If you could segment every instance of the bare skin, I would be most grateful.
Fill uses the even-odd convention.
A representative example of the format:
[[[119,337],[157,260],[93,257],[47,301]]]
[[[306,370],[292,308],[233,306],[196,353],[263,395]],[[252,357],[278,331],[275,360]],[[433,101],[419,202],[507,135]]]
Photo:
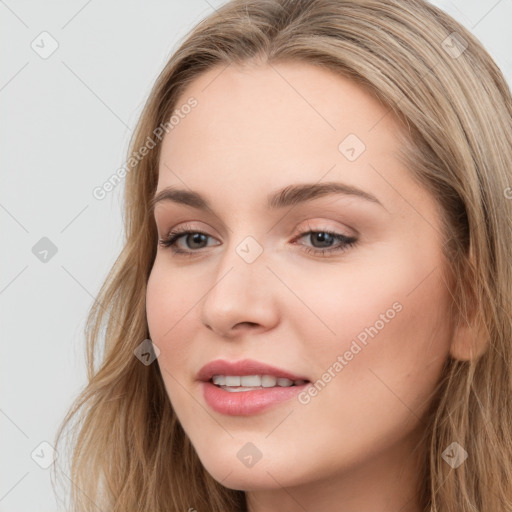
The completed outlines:
[[[154,219],[161,239],[172,229],[185,226],[207,233],[202,247],[185,235],[176,241],[174,247],[194,254],[189,257],[159,245],[147,290],[147,315],[151,338],[161,351],[158,360],[171,403],[207,471],[224,486],[246,491],[250,512],[298,511],[389,512],[420,512],[417,489],[423,445],[416,447],[425,429],[424,417],[443,365],[450,353],[462,355],[468,333],[447,315],[451,295],[440,273],[445,263],[436,200],[418,186],[396,156],[398,123],[384,106],[354,83],[325,70],[298,62],[212,69],[191,83],[178,102],[178,107],[193,95],[199,104],[163,139],[157,193],[171,186],[200,193],[211,205],[207,211],[169,201],[158,202]],[[316,395],[304,395],[248,417],[217,413],[204,400],[196,374],[205,363],[218,358],[233,360],[252,358],[308,377],[311,382],[332,377]],[[267,195],[291,184],[342,182],[375,196],[378,202],[355,196],[331,193],[290,207],[273,210],[266,206]],[[244,260],[236,249],[250,235],[263,251],[251,264]],[[250,441],[263,455],[251,468],[242,463],[236,453]],[[357,239],[353,245],[313,234],[326,230]],[[351,133],[366,145],[363,152],[353,138],[340,152],[339,144]],[[345,250],[322,254],[306,252],[339,247]],[[364,331],[375,328],[363,345]]]

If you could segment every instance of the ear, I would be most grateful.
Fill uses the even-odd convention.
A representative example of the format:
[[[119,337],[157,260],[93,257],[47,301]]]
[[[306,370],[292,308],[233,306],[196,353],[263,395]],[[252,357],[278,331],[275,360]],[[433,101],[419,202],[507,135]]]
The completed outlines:
[[[452,336],[452,340],[450,348],[450,355],[455,359],[465,361],[475,360],[481,357],[487,351],[489,344],[489,334],[480,315],[475,313],[476,309],[475,306],[469,317],[465,317],[459,310],[456,320],[456,324]]]

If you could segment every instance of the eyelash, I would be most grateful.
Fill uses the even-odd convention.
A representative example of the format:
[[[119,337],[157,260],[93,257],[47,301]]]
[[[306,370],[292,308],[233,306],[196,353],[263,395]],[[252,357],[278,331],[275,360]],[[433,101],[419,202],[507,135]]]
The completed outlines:
[[[356,245],[358,240],[354,237],[349,237],[345,235],[328,230],[321,229],[313,230],[301,231],[294,241],[301,238],[306,235],[317,233],[324,233],[330,235],[344,244],[335,248],[319,249],[304,246],[304,250],[308,253],[320,256],[324,256],[336,253],[340,253]],[[158,243],[164,248],[170,248],[174,254],[178,254],[189,257],[201,252],[201,250],[190,250],[184,251],[175,247],[176,241],[184,235],[193,234],[202,234],[210,238],[209,234],[199,229],[190,229],[187,225],[180,228],[171,230],[165,238],[161,238]]]

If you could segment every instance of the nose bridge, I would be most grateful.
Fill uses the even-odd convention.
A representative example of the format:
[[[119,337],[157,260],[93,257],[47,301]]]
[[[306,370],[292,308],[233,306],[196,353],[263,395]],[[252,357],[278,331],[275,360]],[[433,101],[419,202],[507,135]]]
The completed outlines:
[[[270,273],[266,267],[267,259],[267,253],[264,249],[263,244],[263,233],[253,234],[246,234],[247,230],[238,229],[231,231],[229,239],[224,245],[225,248],[220,257],[218,265],[216,269],[216,283],[220,279],[224,281],[224,286],[245,287],[246,291],[248,286],[255,280],[254,284],[265,280],[266,274]],[[259,286],[255,288],[251,287],[251,291],[256,291]],[[235,283],[235,276],[241,282]]]
[[[258,324],[267,327],[275,321],[276,313],[269,280],[272,276],[266,265],[267,259],[263,246],[253,235],[249,235],[237,242],[234,237],[222,254],[217,265],[209,290],[201,304],[201,315],[203,323],[219,334],[227,335],[233,327],[240,323]]]

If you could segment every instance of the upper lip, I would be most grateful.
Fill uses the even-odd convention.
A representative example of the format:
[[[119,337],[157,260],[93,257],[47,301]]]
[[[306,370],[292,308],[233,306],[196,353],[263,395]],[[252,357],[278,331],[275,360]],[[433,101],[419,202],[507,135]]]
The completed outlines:
[[[197,379],[201,381],[207,382],[215,375],[241,376],[248,375],[271,375],[278,377],[287,378],[291,380],[309,380],[307,377],[296,375],[286,370],[261,362],[255,360],[247,359],[236,361],[230,361],[218,359],[208,363],[201,368],[197,375]]]

